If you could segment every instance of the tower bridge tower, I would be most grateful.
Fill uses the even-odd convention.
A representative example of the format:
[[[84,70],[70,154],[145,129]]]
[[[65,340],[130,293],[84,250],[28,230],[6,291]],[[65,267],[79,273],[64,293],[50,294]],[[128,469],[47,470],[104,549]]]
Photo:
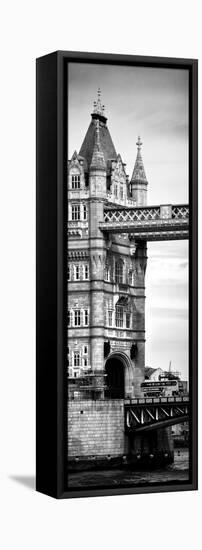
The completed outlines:
[[[101,93],[98,89],[98,98],[95,102],[90,124],[78,154],[76,150],[68,164],[68,371],[69,379],[77,378],[81,379],[88,374],[97,389],[97,397],[104,396],[113,398],[136,397],[141,395],[141,383],[144,379],[145,355],[145,275],[147,256],[145,241],[135,242],[129,233],[119,235],[100,231],[100,224],[104,219],[104,211],[105,207],[113,209],[133,207],[146,205],[147,189],[148,184],[141,154],[141,139],[137,140],[137,155],[131,181],[126,173],[126,166],[122,159],[121,155],[117,153],[108,128],[104,108],[101,102]]]

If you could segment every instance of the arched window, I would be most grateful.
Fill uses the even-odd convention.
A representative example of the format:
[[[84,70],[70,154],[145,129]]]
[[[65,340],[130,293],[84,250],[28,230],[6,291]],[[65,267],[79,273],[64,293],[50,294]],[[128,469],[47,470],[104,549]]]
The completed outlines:
[[[118,259],[115,263],[115,282],[119,284],[122,283],[123,283],[123,262],[119,260]]]

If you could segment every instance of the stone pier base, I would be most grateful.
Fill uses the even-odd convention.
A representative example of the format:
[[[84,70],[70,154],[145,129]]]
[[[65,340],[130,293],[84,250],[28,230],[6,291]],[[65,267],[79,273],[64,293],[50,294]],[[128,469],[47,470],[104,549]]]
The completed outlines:
[[[120,399],[106,400],[88,400],[75,400],[69,401],[68,408],[68,470],[75,470],[90,469],[99,468],[97,469],[128,467],[136,469],[151,469],[163,466],[172,462],[174,457],[174,452],[173,439],[171,433],[171,428],[157,429],[140,435],[134,433],[129,435],[125,435],[124,412],[124,400]]]

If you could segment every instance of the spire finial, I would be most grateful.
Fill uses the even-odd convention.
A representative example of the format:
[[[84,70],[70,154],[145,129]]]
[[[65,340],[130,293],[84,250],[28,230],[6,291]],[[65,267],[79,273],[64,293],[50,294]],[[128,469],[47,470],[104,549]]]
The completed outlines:
[[[94,101],[93,106],[94,104],[94,114],[98,114],[103,116],[104,115],[104,111],[105,107],[101,102],[101,90],[102,89],[98,88],[97,95],[97,101]]]
[[[147,181],[143,163],[141,151],[142,143],[141,138],[139,135],[136,143],[137,147],[137,152],[135,164],[131,180],[132,182],[136,182],[147,184]]]
[[[139,152],[141,149],[142,144],[140,136],[138,136],[138,139],[136,143],[138,150]]]

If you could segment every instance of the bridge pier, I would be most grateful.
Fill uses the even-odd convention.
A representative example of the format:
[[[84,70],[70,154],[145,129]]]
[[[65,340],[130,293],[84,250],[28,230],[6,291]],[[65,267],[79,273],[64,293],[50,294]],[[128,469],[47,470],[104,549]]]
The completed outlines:
[[[155,428],[150,431],[144,431],[140,433],[137,431],[127,431],[124,417],[125,399],[76,399],[69,401],[68,412],[68,452],[69,470],[78,470],[100,468],[127,467],[138,470],[145,469],[159,468],[173,462],[174,456],[174,449],[173,440],[171,432],[171,426],[163,428]]]
[[[127,450],[127,462],[129,466],[136,469],[149,468],[159,468],[173,462],[174,456],[174,445],[171,431],[171,427],[167,427],[140,434],[136,433],[132,433],[127,436],[126,446]]]

